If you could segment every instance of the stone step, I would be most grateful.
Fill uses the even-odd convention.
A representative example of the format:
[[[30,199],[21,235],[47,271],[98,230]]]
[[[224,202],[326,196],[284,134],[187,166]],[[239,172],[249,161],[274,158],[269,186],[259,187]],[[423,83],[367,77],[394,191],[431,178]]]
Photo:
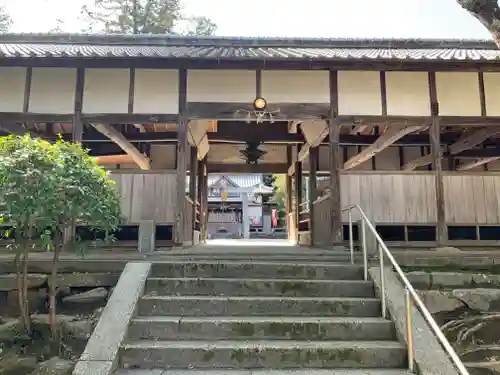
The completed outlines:
[[[146,296],[139,299],[138,314],[142,316],[156,316],[160,315],[179,316],[290,316],[336,316],[377,317],[381,315],[381,306],[379,298],[351,298],[331,297],[327,298],[311,297],[232,297],[211,296]]]
[[[192,277],[214,277],[229,278],[233,277],[248,278],[275,278],[298,279],[331,280],[360,280],[363,276],[363,269],[361,264],[355,265],[340,263],[327,264],[323,263],[287,264],[275,262],[221,262],[201,261],[196,263],[177,261],[179,262],[158,262],[153,264],[151,271],[151,277],[189,278]]]
[[[341,297],[374,297],[374,292],[373,282],[360,280],[318,280],[296,279],[242,279],[230,278],[226,279],[220,278],[149,278],[146,284],[145,293],[157,295],[203,295],[226,296],[318,296]]]
[[[151,369],[147,370],[131,369],[121,369],[116,372],[115,375],[411,375],[410,371],[398,369],[330,369],[324,370],[323,369],[296,369],[280,370],[262,369],[242,370],[220,369],[196,370],[191,370],[187,369],[177,370]]]
[[[314,255],[307,253],[298,255],[290,254],[275,254],[271,253],[265,254],[239,254],[235,253],[225,254],[195,254],[175,255],[167,256],[153,253],[153,254],[146,257],[147,261],[157,262],[158,261],[164,261],[166,258],[170,261],[200,262],[209,261],[209,262],[218,261],[223,263],[231,261],[234,262],[240,261],[244,262],[250,259],[260,262],[271,262],[276,263],[287,262],[292,264],[295,263],[315,263],[319,262],[330,263],[339,263],[350,264],[350,257],[349,253],[342,254],[322,255]],[[361,265],[363,264],[362,255],[360,252],[355,255],[355,264]]]
[[[152,316],[135,318],[129,327],[128,334],[129,339],[136,340],[142,339],[161,340],[209,340],[238,339],[273,340],[280,339],[303,340],[365,340],[395,340],[395,333],[392,321],[378,318],[324,317],[187,317]]]
[[[229,368],[233,369],[266,368],[280,369],[294,368],[402,368],[407,365],[407,354],[405,348],[397,342],[393,341],[246,341],[154,341],[142,340],[125,343],[121,347],[119,353],[119,362],[122,368],[190,368]]]

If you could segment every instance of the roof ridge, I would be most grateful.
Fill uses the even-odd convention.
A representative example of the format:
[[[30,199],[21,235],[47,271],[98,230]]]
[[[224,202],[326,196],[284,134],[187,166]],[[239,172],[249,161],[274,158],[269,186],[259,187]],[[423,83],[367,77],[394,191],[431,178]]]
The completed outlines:
[[[198,37],[160,34],[123,35],[119,34],[75,34],[27,33],[13,34],[5,33],[0,35],[0,44],[67,44],[125,46],[139,45],[144,46],[188,46],[211,47],[241,47],[245,48],[260,47],[288,48],[292,47],[301,48],[378,48],[399,49],[459,49],[463,48],[472,49],[499,49],[492,40],[462,39],[429,39],[407,38],[402,39],[392,38],[304,38],[294,37],[290,38],[270,37],[248,37],[196,36]]]

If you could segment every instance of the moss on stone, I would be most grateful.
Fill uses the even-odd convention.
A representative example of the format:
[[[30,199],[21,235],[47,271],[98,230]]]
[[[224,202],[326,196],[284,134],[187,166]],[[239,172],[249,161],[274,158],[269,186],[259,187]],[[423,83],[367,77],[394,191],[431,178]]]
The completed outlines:
[[[246,354],[244,350],[242,349],[236,349],[231,352],[231,357],[230,355],[231,360],[233,360],[239,363],[241,363],[245,360]]]
[[[232,323],[231,328],[232,332],[240,336],[246,337],[250,337],[254,336],[255,332],[255,328],[254,324],[250,323]]]
[[[203,355],[203,360],[204,362],[208,362],[212,360],[214,358],[215,354],[212,350],[206,350]]]

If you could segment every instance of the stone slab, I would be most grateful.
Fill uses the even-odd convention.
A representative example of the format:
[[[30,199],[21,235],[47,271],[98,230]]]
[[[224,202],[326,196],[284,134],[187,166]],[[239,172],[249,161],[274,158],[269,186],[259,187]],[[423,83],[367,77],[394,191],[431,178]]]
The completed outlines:
[[[374,297],[374,291],[372,281],[352,280],[319,280],[297,279],[276,279],[208,278],[148,278],[146,285],[146,294],[152,293],[156,295],[203,295],[226,296],[300,296],[304,297],[311,296],[342,297]]]
[[[67,273],[59,274],[57,278],[57,287],[61,288],[70,287],[107,287],[116,285],[120,277],[120,273]]]
[[[208,260],[194,263],[177,261],[165,262],[166,261],[156,262],[152,265],[151,274],[152,277],[169,277],[173,278],[188,277],[213,277],[228,278],[232,277],[249,278],[275,278],[298,279],[331,280],[360,280],[363,276],[363,272],[362,265],[313,263],[308,263],[284,264],[280,262],[273,262],[245,261],[233,262],[229,261],[221,262],[212,262]]]
[[[375,369],[305,369],[281,370],[260,369],[244,370],[229,370],[225,369],[203,370],[167,370],[153,369],[147,370],[127,369],[117,370],[116,375],[410,375],[410,372],[405,370],[393,369],[385,369],[381,370]]]
[[[127,264],[105,308],[93,333],[89,340],[80,360],[87,361],[114,361],[116,357],[119,347],[126,334],[128,326],[136,307],[138,300],[143,293],[146,280],[149,274],[151,264],[144,262],[132,262]]]
[[[78,361],[71,375],[112,375],[116,368],[115,364],[111,361]]]
[[[394,340],[396,336],[391,321],[380,318],[323,317],[189,317],[158,316],[154,317],[139,317],[134,319],[129,327],[128,334],[128,339],[189,340],[220,340],[224,339],[253,340],[276,340],[283,339],[306,340],[339,340],[343,341],[356,340]]]
[[[10,291],[17,290],[17,279],[16,274],[4,274],[0,276],[0,291]],[[39,274],[28,274],[27,277],[28,282],[26,287],[29,289],[38,288],[44,285],[47,281],[47,275]]]
[[[213,368],[243,369],[248,368],[268,368],[279,369],[303,367],[318,368],[403,368],[406,364],[406,351],[402,345],[395,341],[297,341],[289,340],[267,341],[231,341],[227,340],[219,341],[149,341],[143,340],[124,344],[120,349],[120,367],[145,369],[152,368],[198,368],[202,369]]]
[[[284,316],[290,315],[299,316],[347,316],[370,317],[380,316],[380,300],[376,298],[349,298],[331,297],[327,298],[305,297],[224,297],[202,296],[157,296],[155,297],[144,297],[139,300],[139,315],[145,316],[164,315],[203,316]]]
[[[454,365],[418,309],[413,304],[412,315],[413,333],[414,353],[415,359],[421,374],[430,375],[455,375],[458,373]],[[405,292],[403,285],[395,273],[389,266],[384,269],[387,307],[391,317],[393,318],[398,335],[407,345],[408,341],[408,336],[406,326]],[[380,293],[381,282],[380,267],[370,267],[369,273],[374,282],[376,287]]]

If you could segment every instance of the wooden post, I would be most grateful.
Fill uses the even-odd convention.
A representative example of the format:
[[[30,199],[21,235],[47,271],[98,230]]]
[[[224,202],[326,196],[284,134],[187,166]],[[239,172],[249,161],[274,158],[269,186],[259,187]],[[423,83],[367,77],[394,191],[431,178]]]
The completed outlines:
[[[437,227],[437,243],[438,247],[444,246],[447,241],[447,231],[445,213],[444,189],[442,165],[442,155],[440,135],[439,106],[437,98],[436,81],[435,72],[429,72],[429,89],[431,110],[432,122],[430,129],[430,138],[432,159],[432,163],[434,174],[436,197]]]
[[[329,161],[330,175],[329,185],[331,197],[330,215],[331,225],[331,235],[330,242],[334,245],[338,245],[342,243],[342,234],[343,230],[342,223],[342,212],[340,188],[340,166],[341,162],[340,143],[339,139],[340,135],[340,125],[338,121],[338,80],[337,71],[330,70],[330,106],[328,122],[329,128],[329,151],[330,157]]]
[[[301,208],[302,198],[302,163],[297,159],[295,167],[295,189],[294,193],[295,197],[295,240],[297,243],[299,240],[300,215]],[[298,144],[297,147],[297,156],[301,149],[302,145]]]
[[[187,162],[187,157],[188,139],[187,135],[188,131],[187,104],[187,69],[179,69],[179,100],[178,123],[177,163],[177,198],[175,215],[174,238],[174,245],[182,246],[184,239],[184,232],[185,214],[184,210],[185,204],[186,182]]]
[[[76,81],[75,92],[74,113],[73,117],[72,140],[74,142],[81,143],[83,138],[83,124],[81,119],[82,113],[83,94],[85,77],[85,70],[82,68],[78,68]]]
[[[309,223],[310,239],[310,245],[314,246],[315,242],[314,237],[315,228],[314,217],[314,202],[317,197],[317,175],[319,152],[319,147],[311,148],[309,155],[309,187],[308,185],[309,194],[308,198],[309,202],[309,211],[310,219]]]
[[[85,76],[85,70],[82,68],[78,68],[77,73],[75,89],[74,110],[72,126],[72,140],[73,142],[81,144],[83,137],[83,123],[81,119],[82,115],[82,110],[83,96]],[[70,226],[65,228],[62,235],[64,245],[70,243],[76,234],[76,222],[73,218]],[[31,71],[29,71],[29,75],[30,79],[29,84],[31,87]]]
[[[206,155],[202,161],[202,171],[201,173],[203,177],[203,182],[201,192],[202,196],[203,208],[201,211],[202,215],[202,221],[201,219],[202,227],[202,241],[205,242],[207,238],[208,224],[208,180],[207,159]]]
[[[289,242],[290,241],[294,240],[293,235],[293,230],[292,228],[293,220],[290,220],[290,216],[289,214],[293,212],[292,199],[292,177],[287,173],[285,182],[286,184],[286,195],[285,206],[287,215],[286,219],[288,238]],[[288,145],[287,148],[287,163],[288,169],[292,164],[292,146]]]
[[[197,203],[197,185],[198,166],[197,151],[197,147],[190,147],[190,183],[189,187],[190,191],[190,196],[193,202],[192,213],[192,227],[193,231],[198,229],[196,221],[196,212],[198,207],[196,203]]]

